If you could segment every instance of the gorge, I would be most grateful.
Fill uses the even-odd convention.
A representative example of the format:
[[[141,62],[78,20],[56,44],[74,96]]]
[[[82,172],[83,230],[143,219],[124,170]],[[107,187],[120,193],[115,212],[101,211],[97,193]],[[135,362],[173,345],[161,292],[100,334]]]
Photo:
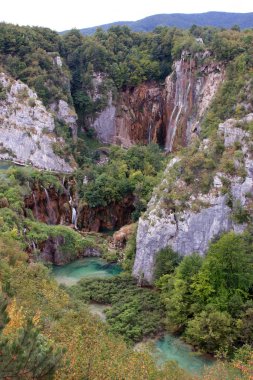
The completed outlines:
[[[62,36],[46,28],[17,26],[0,22],[0,248],[0,378],[36,379],[110,380],[115,379],[168,380],[173,375],[175,380],[214,380],[222,374],[219,380],[240,378],[249,380],[252,372],[252,307],[253,270],[252,266],[253,166],[252,145],[253,127],[252,30],[239,31],[237,27],[226,30],[194,26],[189,30],[159,27],[150,33],[136,33],[125,27],[116,26],[107,31],[99,30],[92,36],[84,37],[75,29]],[[144,350],[133,350],[136,344],[155,339],[157,349],[164,353],[157,360]],[[204,368],[201,352],[217,359],[211,368]],[[94,317],[96,306],[104,321]],[[180,366],[170,361],[174,358]]]

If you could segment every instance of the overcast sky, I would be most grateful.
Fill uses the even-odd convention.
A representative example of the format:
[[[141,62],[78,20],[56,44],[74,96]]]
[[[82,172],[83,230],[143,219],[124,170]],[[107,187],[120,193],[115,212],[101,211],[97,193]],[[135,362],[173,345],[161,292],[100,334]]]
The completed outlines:
[[[84,0],[1,0],[0,11],[0,21],[8,22],[23,25],[29,25],[46,26],[58,31],[69,29],[74,27],[81,28],[103,24],[115,21],[134,21],[154,14],[165,13],[197,13],[211,11],[242,12],[253,12],[253,3],[249,0],[148,0]]]

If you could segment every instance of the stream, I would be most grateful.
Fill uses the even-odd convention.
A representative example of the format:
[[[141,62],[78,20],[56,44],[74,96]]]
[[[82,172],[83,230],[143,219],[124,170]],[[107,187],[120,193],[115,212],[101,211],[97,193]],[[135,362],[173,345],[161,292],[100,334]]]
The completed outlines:
[[[170,334],[165,334],[163,337],[155,340],[148,340],[142,343],[138,343],[134,348],[138,350],[142,350],[150,346],[150,350],[157,364],[161,365],[168,360],[175,360],[180,367],[191,373],[200,374],[204,368],[204,366],[212,365],[213,361],[203,356],[197,355],[193,352],[191,346],[186,344],[180,339]],[[114,276],[120,273],[122,270],[118,264],[110,264],[100,258],[93,258],[84,258],[62,266],[53,266],[53,273],[58,283],[70,286],[76,284],[81,278],[106,278]],[[104,323],[106,319],[105,310],[111,306],[92,303],[88,305],[90,312],[94,315],[98,316]]]

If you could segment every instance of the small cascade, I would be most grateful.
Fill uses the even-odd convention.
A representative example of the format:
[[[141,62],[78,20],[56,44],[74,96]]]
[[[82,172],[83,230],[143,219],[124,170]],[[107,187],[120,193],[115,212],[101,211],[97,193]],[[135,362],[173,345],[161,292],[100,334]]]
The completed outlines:
[[[150,123],[149,127],[148,136],[148,144],[152,143],[151,142],[151,138],[152,126]]]
[[[56,219],[54,210],[53,209],[50,204],[50,197],[48,192],[46,188],[43,188],[46,196],[46,208],[49,219],[49,224],[54,224]]]
[[[72,223],[74,226],[76,230],[77,228],[77,212],[75,207],[72,207]]]
[[[38,221],[39,217],[37,202],[36,197],[34,192],[33,191],[32,195],[34,203],[35,217]]]
[[[31,242],[33,251],[37,250],[36,249],[36,245],[34,241]]]

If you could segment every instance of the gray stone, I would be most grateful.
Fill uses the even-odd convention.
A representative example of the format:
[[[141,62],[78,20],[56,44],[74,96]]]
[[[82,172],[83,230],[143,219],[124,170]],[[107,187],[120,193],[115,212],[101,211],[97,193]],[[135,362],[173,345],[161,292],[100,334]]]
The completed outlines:
[[[36,167],[49,170],[64,172],[72,172],[73,168],[61,158],[54,153],[53,144],[57,143],[64,145],[63,139],[57,138],[54,134],[54,120],[52,114],[48,112],[36,95],[28,86],[19,81],[16,81],[10,78],[4,73],[0,73],[0,83],[7,89],[7,99],[0,101],[0,159],[8,159],[23,164],[31,164]]]
[[[224,136],[224,141],[226,148],[232,145],[237,141],[241,143],[243,154],[244,152],[244,165],[246,172],[246,177],[230,176],[221,172],[217,172],[214,178],[213,186],[209,193],[204,195],[200,193],[196,196],[191,196],[189,203],[185,210],[179,213],[167,213],[163,207],[161,189],[158,196],[155,192],[148,206],[147,212],[140,219],[138,224],[136,254],[133,270],[133,276],[144,282],[153,283],[154,270],[157,252],[164,248],[169,247],[182,255],[188,255],[194,252],[197,252],[202,255],[206,252],[211,241],[222,233],[232,230],[238,233],[243,232],[246,227],[245,223],[240,225],[236,224],[232,217],[232,210],[227,204],[227,196],[221,194],[222,183],[221,178],[225,176],[231,183],[231,191],[234,203],[239,202],[243,207],[247,207],[248,198],[248,194],[253,194],[253,163],[252,156],[248,148],[249,134],[239,127],[236,120],[230,119],[219,126],[219,133]],[[191,203],[197,200],[203,202],[208,206],[197,212],[191,211]],[[171,169],[178,159],[174,158],[168,165],[164,176],[168,177]],[[245,122],[249,122],[253,120],[253,115],[249,114],[239,122],[242,126]],[[165,177],[161,183],[166,186],[167,180]],[[166,187],[163,191],[166,193]],[[202,145],[199,149],[203,149]],[[177,182],[179,185],[180,179]]]

